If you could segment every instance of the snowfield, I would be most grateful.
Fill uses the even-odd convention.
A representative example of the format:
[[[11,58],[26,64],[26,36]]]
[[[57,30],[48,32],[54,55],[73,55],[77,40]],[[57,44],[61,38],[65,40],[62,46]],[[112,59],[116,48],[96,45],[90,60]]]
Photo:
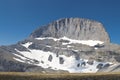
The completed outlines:
[[[57,56],[57,54],[52,52],[39,50],[34,49],[30,49],[28,48],[32,43],[33,42],[28,42],[24,44],[20,44],[25,47],[30,51],[20,51],[16,49],[15,50],[19,53],[21,54],[17,54],[13,53],[16,57],[14,57],[14,59],[20,62],[25,63],[31,64],[43,67],[44,68],[48,68],[56,70],[66,70],[70,72],[71,73],[94,73],[98,71],[97,65],[98,66],[99,64],[103,64],[104,65],[108,63],[109,62],[98,62],[94,61],[92,65],[87,63],[88,61],[89,60],[83,59],[76,60],[75,56],[72,56],[68,57],[64,55],[61,55]],[[43,38],[36,38],[37,40],[52,39],[55,41],[61,40],[61,39],[70,41],[69,42],[68,44],[77,43],[83,44],[91,46],[94,46],[98,44],[102,44],[105,42],[90,40],[76,40],[70,39],[66,37],[60,38],[58,39],[50,37],[47,37]],[[68,48],[73,46],[67,46]],[[51,46],[46,46],[49,47],[53,47]],[[67,45],[67,44],[63,44],[66,45]]]
[[[50,68],[56,70],[66,70],[70,72],[71,73],[80,73],[80,72],[84,73],[88,72],[86,73],[91,72],[95,72],[99,69],[96,68],[99,63],[99,62],[94,61],[94,64],[92,65],[87,64],[87,62],[87,60],[79,59],[81,60],[76,60],[74,56],[68,57],[67,57],[63,55],[59,55],[59,57],[56,56],[56,54],[49,52],[45,52],[41,50],[30,50],[30,52],[22,51],[20,51],[16,49],[16,51],[23,55],[23,56],[16,54],[14,55],[16,56],[20,58],[21,59],[15,58],[14,58],[15,60],[26,63],[26,59],[27,60],[29,61],[27,63],[43,67],[44,68]],[[64,59],[64,63],[62,64],[60,64],[59,58],[62,57]],[[52,55],[53,58],[51,62],[48,60],[49,55]],[[35,60],[39,61],[40,62],[36,64],[34,63],[30,63],[34,60]],[[85,66],[81,64],[84,62],[86,63],[86,64]],[[77,65],[79,64],[82,65],[78,67]]]
[[[68,40],[70,42],[68,44],[77,43],[86,45],[90,46],[94,46],[98,44],[103,44],[104,42],[96,40],[76,40],[68,38],[64,36],[64,37],[57,39],[58,38],[48,37],[40,38],[42,37],[38,38],[35,39],[39,40],[50,39],[53,39],[55,41],[64,40]],[[63,45],[68,45],[66,44],[68,43],[63,43]]]

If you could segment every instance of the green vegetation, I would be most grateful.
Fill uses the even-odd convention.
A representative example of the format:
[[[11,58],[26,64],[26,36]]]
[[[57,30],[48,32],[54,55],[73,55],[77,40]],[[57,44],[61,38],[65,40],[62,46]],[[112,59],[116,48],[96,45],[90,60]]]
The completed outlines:
[[[63,74],[48,74],[34,73],[24,73],[20,72],[22,73],[18,72],[1,72],[0,75],[0,80],[120,80],[120,73],[102,73],[88,74],[71,74],[67,73]]]

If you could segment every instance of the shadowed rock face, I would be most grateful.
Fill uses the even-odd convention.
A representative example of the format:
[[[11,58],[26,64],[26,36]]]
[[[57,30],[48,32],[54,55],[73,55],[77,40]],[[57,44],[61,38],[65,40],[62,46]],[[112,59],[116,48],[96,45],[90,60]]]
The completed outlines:
[[[66,19],[62,19],[55,21],[54,22],[39,28],[40,29],[35,30],[30,36],[30,38],[45,37],[52,37],[57,38],[66,36],[67,37],[72,39],[83,40],[99,40],[104,42],[109,43],[110,41],[109,37],[102,24],[99,22],[87,19],[75,18],[64,18]]]

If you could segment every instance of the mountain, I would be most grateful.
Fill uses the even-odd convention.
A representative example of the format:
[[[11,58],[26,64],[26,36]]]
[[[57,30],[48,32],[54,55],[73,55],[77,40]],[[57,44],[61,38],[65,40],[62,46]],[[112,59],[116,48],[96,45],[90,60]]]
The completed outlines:
[[[89,73],[98,72],[116,72],[120,71],[120,46],[116,44],[111,43],[110,40],[109,36],[104,27],[100,22],[92,20],[80,18],[63,18],[65,19],[61,19],[40,27],[31,33],[29,37],[24,40],[12,45],[6,46],[1,46],[0,49],[0,71],[11,71],[30,72],[51,73],[69,73],[67,72],[74,73],[86,73],[91,72]]]
[[[87,19],[71,18],[64,18],[66,19],[62,19],[52,22],[54,23],[51,23],[46,26],[46,25],[42,27],[41,27],[33,32],[30,37],[34,38],[41,37],[47,37],[60,38],[65,36],[71,39],[82,40],[99,40],[104,42],[108,42],[109,44],[110,40],[109,37],[103,26],[100,22],[94,21]]]

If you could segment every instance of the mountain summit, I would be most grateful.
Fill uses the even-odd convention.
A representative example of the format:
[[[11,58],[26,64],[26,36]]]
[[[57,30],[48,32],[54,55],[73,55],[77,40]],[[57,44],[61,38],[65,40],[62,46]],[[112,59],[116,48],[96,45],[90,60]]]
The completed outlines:
[[[24,40],[19,42],[16,44],[8,46],[0,46],[0,71],[11,71],[30,72],[51,73],[79,73],[86,73],[91,72],[89,73],[102,72],[119,72],[120,70],[120,47],[119,45],[110,43],[110,39],[109,36],[101,23],[99,22],[87,19],[75,18],[64,18],[66,19],[61,19],[53,22],[47,25],[41,27],[32,32],[30,36]]]
[[[33,32],[30,37],[34,38],[41,37],[51,37],[58,38],[66,36],[67,37],[72,39],[81,40],[98,40],[109,43],[110,41],[110,39],[102,24],[99,22],[87,19],[77,18],[66,18],[62,19],[55,21],[54,22],[47,25],[41,27]]]

